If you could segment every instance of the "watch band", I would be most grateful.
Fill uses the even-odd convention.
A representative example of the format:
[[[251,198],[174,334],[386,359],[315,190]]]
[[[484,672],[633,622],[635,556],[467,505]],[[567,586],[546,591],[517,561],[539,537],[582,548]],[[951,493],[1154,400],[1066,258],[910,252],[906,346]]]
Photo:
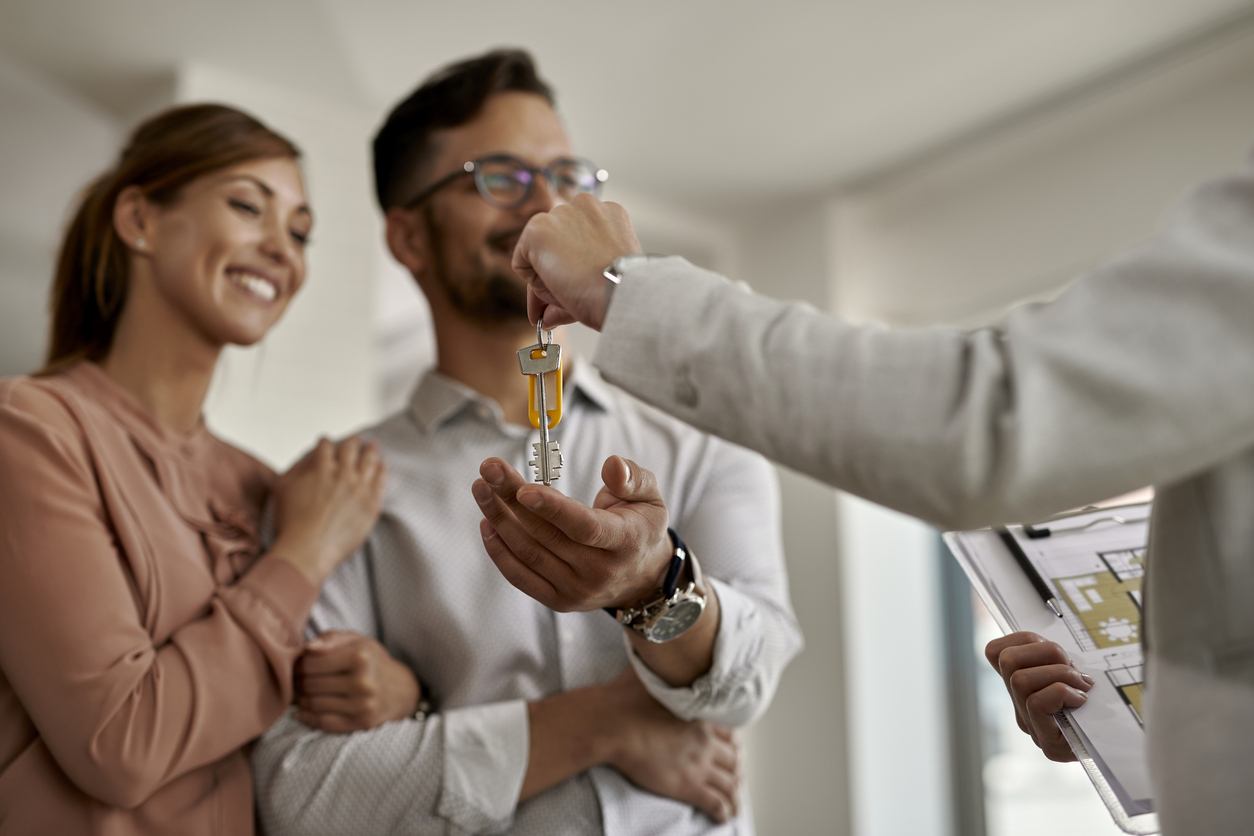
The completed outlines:
[[[686,545],[675,530],[668,527],[667,532],[672,544],[673,553],[660,589],[660,597],[664,599],[671,599],[678,588],[681,576],[688,561],[689,552]],[[603,609],[623,625],[630,625],[634,615],[641,613],[645,604],[641,603],[624,609],[609,607]]]
[[[662,595],[667,598],[672,597],[677,587],[688,557],[688,551],[685,544],[674,529],[668,527],[667,532],[671,540],[673,548],[673,553],[662,587]]]

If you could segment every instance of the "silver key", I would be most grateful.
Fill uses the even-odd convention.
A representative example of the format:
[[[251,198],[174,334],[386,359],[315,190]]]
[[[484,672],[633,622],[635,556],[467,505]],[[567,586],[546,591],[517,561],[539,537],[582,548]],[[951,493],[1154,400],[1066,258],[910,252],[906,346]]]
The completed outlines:
[[[529,402],[529,411],[537,411],[539,418],[537,422],[541,440],[533,444],[533,458],[527,463],[534,468],[534,481],[549,485],[560,477],[560,470],[564,463],[559,443],[549,438],[549,413],[546,401],[546,375],[557,374],[560,387],[561,346],[552,342],[551,331],[546,343],[542,323],[537,324],[537,343],[519,350],[518,355],[522,374],[534,377],[534,390],[538,405]],[[539,353],[540,357],[533,357],[533,353]]]
[[[563,456],[559,443],[555,440],[547,442],[543,440],[533,443],[533,457],[528,463],[534,470],[534,480],[549,485],[560,478],[560,470],[563,465]],[[542,432],[542,436],[548,433]]]

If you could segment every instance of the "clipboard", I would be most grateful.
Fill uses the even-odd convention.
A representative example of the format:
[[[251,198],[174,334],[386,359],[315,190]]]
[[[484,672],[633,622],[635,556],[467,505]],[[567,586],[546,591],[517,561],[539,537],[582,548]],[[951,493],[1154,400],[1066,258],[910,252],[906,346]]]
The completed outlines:
[[[1143,658],[1141,654],[1140,593],[1151,501],[1142,501],[1094,506],[1054,516],[1044,523],[1006,528],[1063,607],[1063,618],[1052,613],[997,531],[990,529],[945,533],[942,538],[1003,633],[1029,630],[1061,644],[1079,667],[1097,680],[1084,707],[1056,714],[1059,727],[1119,829],[1130,834],[1155,834],[1160,830],[1150,788],[1140,701],[1143,688]]]

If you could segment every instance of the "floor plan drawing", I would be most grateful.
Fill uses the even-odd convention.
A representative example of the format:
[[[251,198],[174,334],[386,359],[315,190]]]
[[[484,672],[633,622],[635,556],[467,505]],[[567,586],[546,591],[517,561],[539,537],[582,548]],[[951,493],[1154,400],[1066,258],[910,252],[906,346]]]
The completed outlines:
[[[1141,602],[1141,583],[1144,573],[1145,547],[1095,553],[1092,569],[1081,574],[1049,578],[1069,609],[1065,621],[1080,647],[1087,650],[1117,647],[1140,644]]]
[[[1144,726],[1143,713],[1144,675],[1142,662],[1136,662],[1128,665],[1116,665],[1106,671],[1107,678],[1123,700],[1139,725]]]
[[[1143,585],[1147,558],[1149,502],[1139,501],[1084,509],[1039,523],[945,534],[946,540],[984,603],[1005,632],[1028,631],[1061,645],[1075,667],[1096,680],[1083,706],[1064,712],[1060,725],[1116,819],[1155,827],[1151,784],[1146,763],[1144,722]]]

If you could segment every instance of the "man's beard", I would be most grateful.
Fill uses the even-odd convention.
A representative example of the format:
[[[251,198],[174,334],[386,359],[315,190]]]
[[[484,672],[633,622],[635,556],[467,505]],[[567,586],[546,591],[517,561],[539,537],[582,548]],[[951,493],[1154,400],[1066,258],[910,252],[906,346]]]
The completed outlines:
[[[526,287],[517,276],[492,269],[482,259],[466,274],[459,277],[453,275],[445,244],[446,239],[434,217],[427,216],[433,276],[455,310],[473,320],[488,324],[527,320]]]

